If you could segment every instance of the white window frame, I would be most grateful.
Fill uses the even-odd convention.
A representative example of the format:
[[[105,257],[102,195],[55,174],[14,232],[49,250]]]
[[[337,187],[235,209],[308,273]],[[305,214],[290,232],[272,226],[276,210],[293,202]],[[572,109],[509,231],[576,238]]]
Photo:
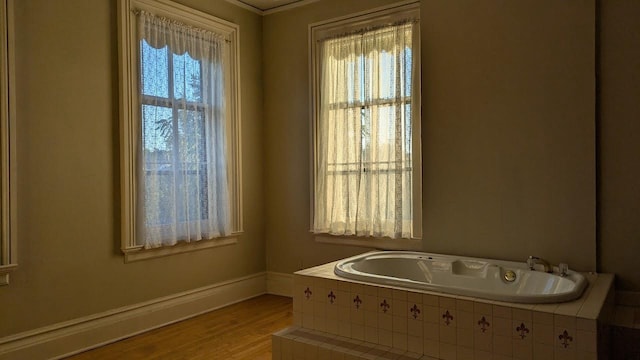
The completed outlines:
[[[15,125],[14,66],[13,56],[14,52],[13,27],[13,0],[0,0],[0,95],[0,165],[1,169],[0,192],[0,285],[9,285],[9,273],[17,268],[17,264],[16,205],[15,196],[16,192],[15,139]]]
[[[317,177],[318,147],[318,121],[320,113],[319,98],[320,91],[319,52],[317,48],[319,39],[377,25],[405,19],[409,16],[419,17],[419,1],[410,0],[320,22],[309,24],[309,58],[310,90],[311,148],[310,226],[312,230],[315,207],[314,191]],[[355,236],[341,236],[326,234],[314,234],[315,242],[357,246],[394,250],[402,249],[415,250],[422,250],[422,204],[421,125],[420,106],[416,107],[417,112],[412,121],[413,187],[412,191],[413,203],[413,239],[400,239],[361,237]],[[416,67],[418,83],[411,90],[417,92],[417,100],[421,99],[420,68],[420,41],[412,53],[414,60],[418,62]]]
[[[125,262],[141,260],[237,243],[237,237],[243,231],[242,214],[242,190],[240,120],[239,26],[200,11],[166,0],[118,0],[119,73],[120,79],[120,127],[121,215],[121,248],[125,256]],[[176,20],[182,23],[221,34],[226,38],[230,47],[230,61],[228,74],[229,84],[227,113],[229,117],[228,142],[229,185],[233,232],[230,236],[187,243],[181,242],[174,246],[166,246],[154,249],[145,249],[136,238],[136,227],[141,226],[136,219],[137,197],[137,147],[141,142],[140,105],[138,98],[139,76],[138,72],[139,46],[136,33],[137,29],[136,20],[134,12],[141,10],[157,15]]]

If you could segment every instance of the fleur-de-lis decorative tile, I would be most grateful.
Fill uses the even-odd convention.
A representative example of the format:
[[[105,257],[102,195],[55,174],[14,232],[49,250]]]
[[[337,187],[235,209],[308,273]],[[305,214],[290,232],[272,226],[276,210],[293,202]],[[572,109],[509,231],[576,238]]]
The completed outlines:
[[[517,327],[516,326],[516,330],[521,339],[524,339],[530,331],[525,325],[526,324],[522,323]]]
[[[333,304],[335,302],[336,296],[333,291],[330,291],[330,292],[327,297],[328,297],[330,303]]]
[[[445,310],[447,311],[442,315],[443,320],[444,318],[444,323],[448,326],[449,326],[454,318],[450,313],[449,310]]]
[[[410,308],[410,312],[411,312],[414,319],[417,319],[421,311],[418,307],[417,304],[414,304],[413,307]]]
[[[353,301],[355,305],[356,309],[359,309],[362,303],[362,301],[358,295],[356,295],[356,296],[353,300]]]
[[[382,308],[383,313],[387,313],[387,312],[390,308],[390,304],[385,300],[387,299],[383,299],[383,301],[384,302],[380,303],[381,310]]]
[[[568,348],[573,340],[573,337],[569,335],[568,331],[566,330],[564,330],[558,337],[561,343],[561,344],[564,348]]]
[[[484,333],[487,331],[490,326],[490,324],[483,315],[482,317],[478,322],[478,324],[480,327],[481,332]]]

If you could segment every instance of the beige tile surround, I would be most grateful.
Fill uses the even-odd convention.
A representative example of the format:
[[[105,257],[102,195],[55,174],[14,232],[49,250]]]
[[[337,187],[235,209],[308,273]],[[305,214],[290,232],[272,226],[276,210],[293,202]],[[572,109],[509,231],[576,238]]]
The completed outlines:
[[[333,272],[335,262],[296,272],[294,278],[294,327],[279,334],[274,334],[274,359],[384,359],[404,356],[408,359],[546,359],[598,359],[598,352],[604,353],[606,345],[605,326],[614,316],[613,274],[585,274],[590,283],[582,297],[574,301],[556,304],[524,304],[490,301],[483,299],[375,285],[339,278]],[[302,351],[305,357],[297,357],[295,351]]]

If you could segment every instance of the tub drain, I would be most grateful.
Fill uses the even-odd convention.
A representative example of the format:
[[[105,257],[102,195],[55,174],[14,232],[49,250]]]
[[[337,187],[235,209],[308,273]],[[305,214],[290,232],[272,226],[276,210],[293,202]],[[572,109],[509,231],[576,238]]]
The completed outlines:
[[[505,272],[504,276],[504,280],[508,282],[514,282],[516,279],[516,273],[510,270],[509,270]]]

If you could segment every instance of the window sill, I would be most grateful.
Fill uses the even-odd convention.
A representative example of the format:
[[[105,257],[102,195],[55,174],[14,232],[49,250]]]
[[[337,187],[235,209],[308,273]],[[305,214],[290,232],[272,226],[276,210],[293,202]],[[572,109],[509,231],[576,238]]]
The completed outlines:
[[[237,235],[239,234],[235,234],[230,237],[212,239],[186,243],[182,242],[172,246],[167,246],[151,249],[147,249],[140,247],[123,250],[125,257],[125,263],[128,263],[162,257],[189,252],[218,247],[236,244],[238,242]]]
[[[412,239],[401,239],[379,238],[366,238],[354,236],[342,236],[326,234],[316,234],[314,238],[316,242],[322,243],[342,245],[355,246],[379,249],[384,250],[409,250],[422,251],[422,239],[418,238]]]

